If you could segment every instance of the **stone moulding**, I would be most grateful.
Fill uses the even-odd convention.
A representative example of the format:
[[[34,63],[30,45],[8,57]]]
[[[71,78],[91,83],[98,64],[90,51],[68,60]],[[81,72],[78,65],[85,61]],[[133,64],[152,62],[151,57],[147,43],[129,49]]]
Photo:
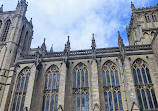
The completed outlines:
[[[120,52],[119,49],[119,47],[114,47],[112,48],[104,48],[96,49],[96,54],[99,56],[103,55],[104,57],[105,53],[108,57],[108,55],[110,56],[109,52],[110,53],[116,52]],[[130,51],[145,50],[152,50],[152,48],[151,44],[147,44],[149,45],[142,45],[130,46],[126,46],[125,49],[126,51]],[[92,50],[90,49],[86,50],[82,50],[74,51],[70,51],[70,59],[72,56],[83,55],[90,55],[92,54]],[[42,57],[45,58],[58,57],[62,57],[64,56],[64,52],[48,52]],[[35,59],[36,57],[36,55],[34,54],[26,54],[28,55],[23,55],[18,59]]]

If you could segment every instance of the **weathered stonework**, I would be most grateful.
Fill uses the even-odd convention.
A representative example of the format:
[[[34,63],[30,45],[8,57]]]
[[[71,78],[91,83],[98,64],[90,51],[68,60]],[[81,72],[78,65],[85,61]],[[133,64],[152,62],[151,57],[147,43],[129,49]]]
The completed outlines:
[[[23,111],[42,111],[42,107],[44,95],[46,73],[49,68],[54,65],[59,68],[60,76],[60,80],[59,89],[57,90],[58,96],[58,100],[57,111],[73,111],[73,93],[74,89],[73,84],[74,80],[74,69],[78,64],[82,63],[86,66],[88,73],[88,82],[89,86],[86,90],[88,89],[89,97],[89,111],[105,111],[106,109],[104,94],[106,88],[103,84],[103,76],[102,71],[105,64],[109,61],[115,65],[118,71],[118,75],[120,87],[115,88],[120,90],[121,94],[122,104],[124,111],[139,111],[140,107],[136,90],[136,86],[134,81],[133,72],[132,68],[135,61],[140,59],[146,63],[149,69],[152,82],[152,86],[155,92],[156,99],[158,100],[158,5],[148,8],[136,9],[133,3],[131,5],[132,11],[132,15],[130,23],[129,28],[127,28],[127,33],[130,46],[125,46],[119,32],[118,39],[118,43],[119,47],[96,49],[96,45],[94,35],[93,33],[91,49],[85,50],[71,51],[69,37],[63,52],[53,52],[53,46],[50,51],[46,51],[46,47],[45,38],[41,47],[35,48],[30,48],[31,43],[33,34],[32,18],[29,22],[25,16],[27,8],[26,0],[20,0],[15,11],[3,12],[3,7],[0,7],[0,23],[2,20],[2,25],[0,29],[0,111],[12,111],[15,94],[18,82],[18,78],[22,70],[27,67],[30,69],[30,72],[27,90],[24,104]],[[11,23],[10,27],[7,34],[6,41],[2,41],[1,35],[3,34],[3,30],[5,26],[6,21],[10,19]],[[49,96],[50,91],[47,91],[47,92]],[[152,19],[153,16],[157,18]],[[110,90],[114,89],[112,86]],[[149,18],[145,19],[149,16]],[[114,99],[113,102],[114,105]]]

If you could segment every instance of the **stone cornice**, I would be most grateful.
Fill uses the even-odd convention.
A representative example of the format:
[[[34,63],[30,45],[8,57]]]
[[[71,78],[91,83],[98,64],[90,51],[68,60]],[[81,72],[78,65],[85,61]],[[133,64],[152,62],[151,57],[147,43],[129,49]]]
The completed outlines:
[[[152,47],[151,49],[151,44],[147,44],[149,45],[141,45],[131,46],[127,46],[125,47],[126,53],[125,55],[130,56],[136,55],[140,55],[153,54]],[[101,48],[96,50],[96,58],[115,57],[119,57],[121,56],[119,52],[119,47],[114,47],[112,48]],[[69,60],[73,60],[86,59],[92,59],[92,50],[90,49],[88,50],[81,50],[71,51],[70,54]],[[42,62],[59,61],[63,62],[63,56],[64,56],[63,52],[47,52],[49,53],[45,53],[47,54],[41,58],[42,60]],[[32,55],[25,55],[21,56],[17,62],[17,64],[22,64],[35,63],[35,61],[36,55],[34,54]]]

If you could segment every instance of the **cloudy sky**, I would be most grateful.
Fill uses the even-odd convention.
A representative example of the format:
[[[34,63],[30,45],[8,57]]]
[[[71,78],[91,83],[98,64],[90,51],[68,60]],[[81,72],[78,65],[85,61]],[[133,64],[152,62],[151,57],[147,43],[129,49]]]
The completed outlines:
[[[71,50],[90,49],[91,45],[92,34],[94,32],[97,45],[97,48],[114,47],[118,46],[117,43],[117,32],[119,29],[126,45],[128,45],[128,41],[126,33],[126,28],[129,24],[131,15],[131,0],[28,0],[28,10],[26,16],[28,19],[33,18],[34,34],[31,48],[35,48],[41,45],[45,37],[48,51],[53,43],[54,51],[63,51],[65,42],[66,43],[68,34],[70,36]],[[140,8],[145,7],[154,6],[157,4],[156,0],[132,0],[136,7],[136,8]],[[4,6],[4,11],[15,10],[18,0],[0,0],[0,5],[3,4]]]

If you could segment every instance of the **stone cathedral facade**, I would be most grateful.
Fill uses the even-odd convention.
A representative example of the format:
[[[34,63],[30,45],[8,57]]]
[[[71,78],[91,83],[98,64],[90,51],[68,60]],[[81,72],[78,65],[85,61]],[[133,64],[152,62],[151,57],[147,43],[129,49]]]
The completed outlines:
[[[92,49],[84,50],[71,51],[69,37],[63,52],[53,52],[53,46],[49,52],[46,49],[45,39],[41,46],[37,48],[30,48],[33,34],[33,28],[32,19],[28,21],[25,15],[27,8],[26,0],[20,0],[17,5],[16,10],[3,12],[3,7],[0,7],[0,111],[124,111],[158,111],[158,4],[153,7],[148,7],[140,9],[136,9],[133,3],[131,3],[132,14],[131,19],[127,32],[129,42],[129,46],[125,46],[119,32],[118,33],[118,47],[106,48],[96,48],[96,43],[93,33],[91,48]]]

